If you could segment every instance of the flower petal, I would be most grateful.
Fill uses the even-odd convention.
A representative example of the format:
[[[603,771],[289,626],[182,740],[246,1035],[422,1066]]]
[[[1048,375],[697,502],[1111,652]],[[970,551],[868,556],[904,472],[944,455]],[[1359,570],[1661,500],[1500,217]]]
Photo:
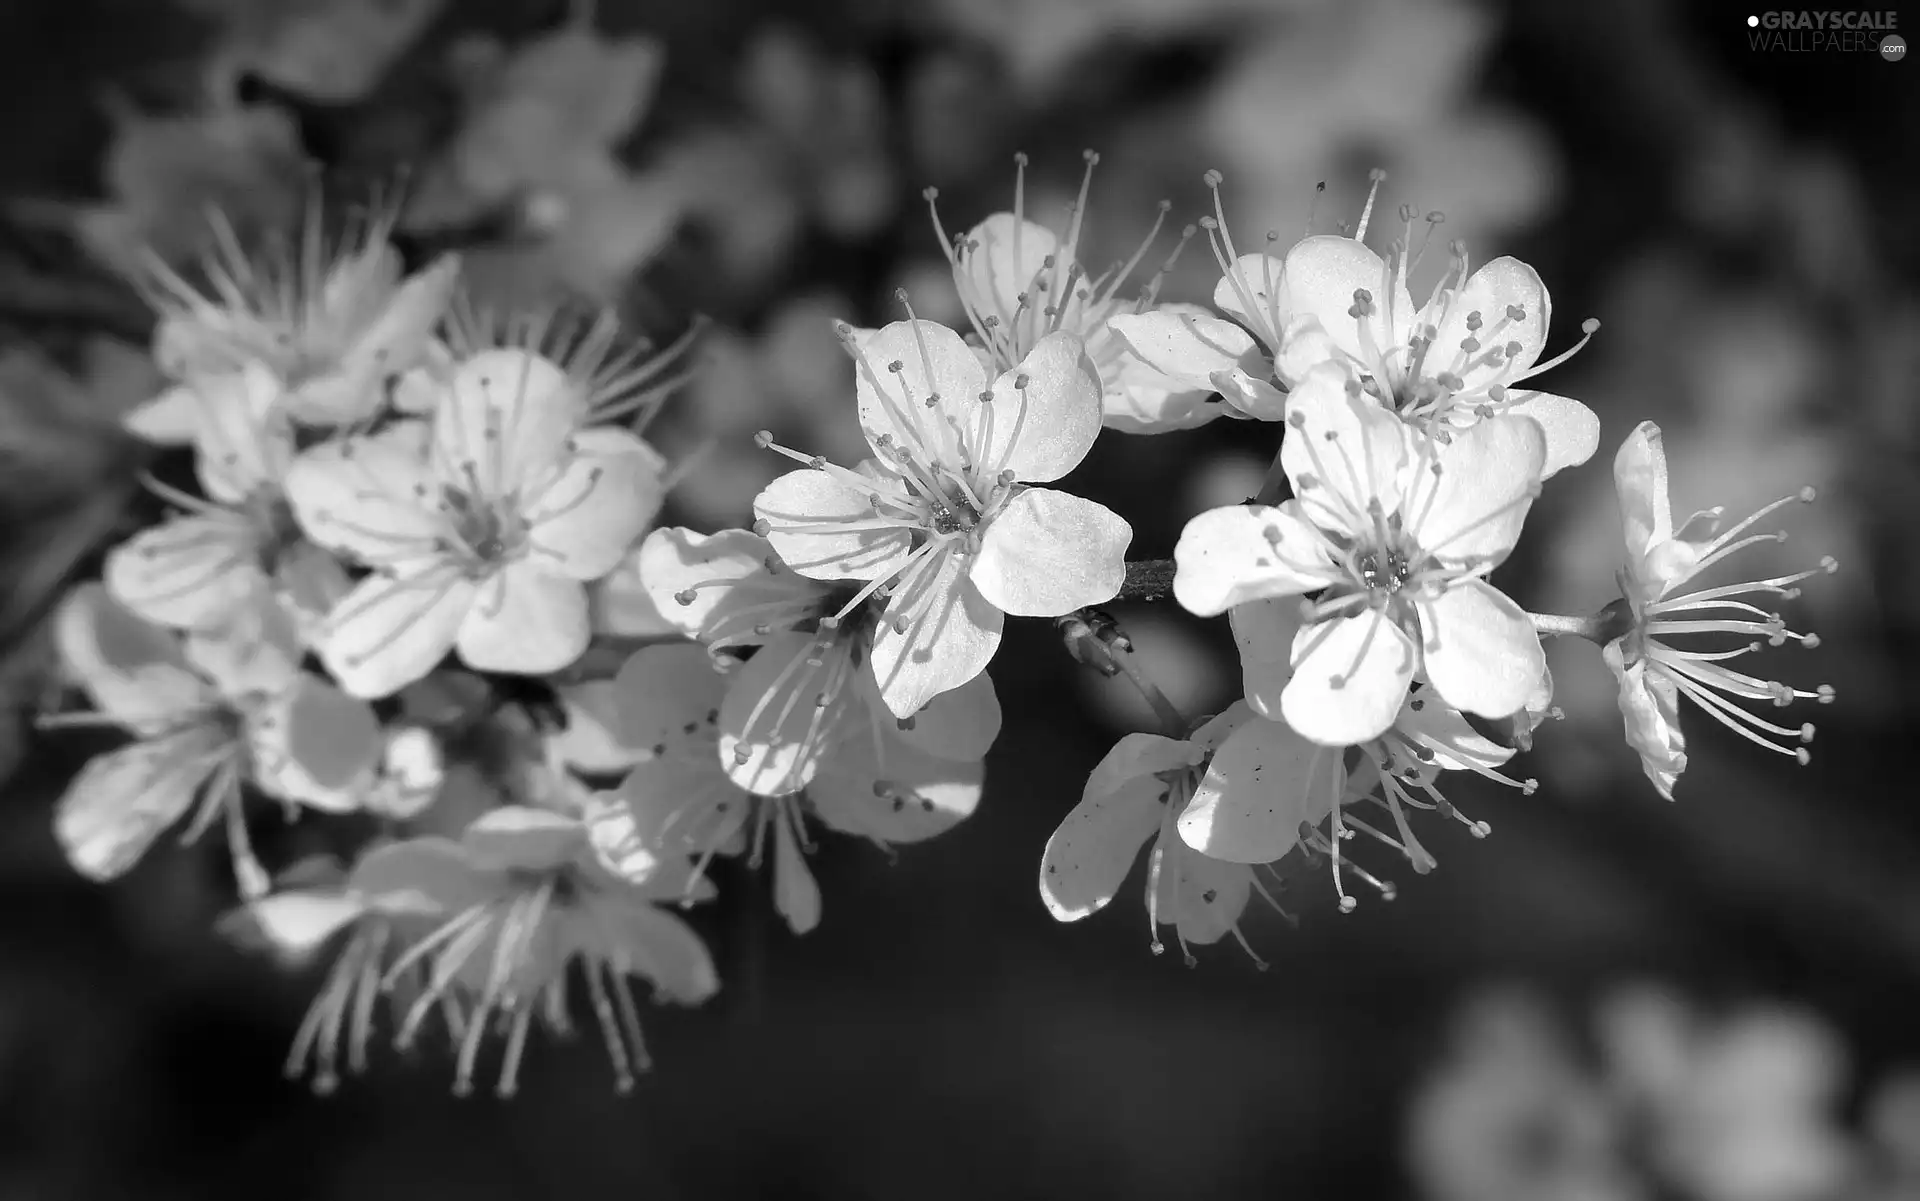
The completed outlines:
[[[965,573],[966,559],[949,549],[924,558],[897,580],[873,642],[872,661],[882,698],[896,717],[910,717],[935,696],[966,683],[985,669],[1000,641],[1004,619],[1003,611],[986,600]]]
[[[1430,688],[1416,686],[1394,724],[1395,733],[1427,750],[1431,756],[1423,756],[1420,766],[1448,770],[1488,769],[1502,765],[1514,756],[1515,750],[1497,743],[1474,728],[1458,710],[1449,705]]]
[[[848,652],[837,647],[824,656],[812,635],[792,633],[769,638],[749,661],[729,673],[727,691],[720,710],[718,751],[721,765],[735,785],[760,796],[778,797],[800,791],[813,778],[823,755],[829,751],[851,690],[847,681],[853,670]]]
[[[622,739],[625,728],[622,716],[621,693],[615,679],[598,679],[559,689],[559,699],[566,717],[566,729],[549,737],[549,749],[559,761],[582,773],[599,775],[623,772],[651,752],[651,744],[633,744]]]
[[[703,640],[725,639],[731,643],[752,641],[754,627],[763,623],[776,630],[791,628],[818,614],[828,590],[819,583],[793,572],[782,562],[769,541],[746,530],[732,529],[709,535],[678,527],[654,530],[643,542],[638,555],[638,577],[662,617],[685,635]]]
[[[1640,757],[1645,774],[1665,799],[1673,800],[1672,789],[1688,764],[1684,739],[1679,723],[1679,693],[1672,681],[1648,671],[1646,659],[1630,665],[1625,664],[1621,641],[1615,640],[1603,646],[1603,659],[1618,681],[1618,703],[1623,716],[1626,742]]]
[[[1239,255],[1217,283],[1213,293],[1213,302],[1216,307],[1252,330],[1271,331],[1288,317],[1286,291],[1283,283],[1285,266],[1283,260],[1273,255],[1258,252]]]
[[[1629,561],[1638,561],[1652,549],[1673,537],[1671,504],[1669,499],[1667,466],[1661,430],[1654,422],[1646,421],[1639,424],[1621,444],[1614,461],[1614,478]]]
[[[1539,391],[1508,392],[1511,403],[1501,411],[1502,415],[1530,418],[1540,425],[1545,435],[1546,448],[1541,474],[1543,480],[1568,467],[1583,464],[1589,460],[1598,447],[1600,427],[1598,418],[1589,407],[1573,399]]]
[[[1095,785],[1102,772],[1097,768],[1080,802],[1064,818],[1047,843],[1040,863],[1039,886],[1042,901],[1058,921],[1077,921],[1106,907],[1125,880],[1145,843],[1161,825],[1168,785],[1149,774],[1128,776],[1114,788]]]
[[[1293,648],[1304,621],[1303,604],[1290,596],[1257,600],[1238,604],[1228,610],[1229,621],[1238,648],[1242,668],[1244,697],[1255,713],[1264,718],[1281,721],[1281,695],[1293,676],[1292,660]]]
[[[1287,396],[1287,431],[1280,450],[1281,463],[1305,516],[1322,529],[1355,533],[1372,530],[1371,506],[1378,504],[1386,517],[1394,515],[1410,465],[1410,433],[1395,415],[1359,391],[1352,368],[1331,361],[1310,370]]]
[[[496,900],[501,883],[496,873],[475,866],[461,844],[441,837],[422,837],[378,845],[364,854],[348,874],[347,891],[383,911],[425,914],[455,913]]]
[[[1295,596],[1324,587],[1340,576],[1326,543],[1292,501],[1280,506],[1232,505],[1205,511],[1188,521],[1175,548],[1174,596],[1185,609],[1199,616],[1213,616],[1244,603],[1265,598]]]
[[[130,432],[149,442],[165,446],[188,446],[195,441],[200,425],[200,403],[192,385],[180,384],[166,389],[151,399],[136,406],[124,416],[123,423]]]
[[[100,882],[114,879],[131,869],[162,832],[184,816],[215,766],[206,759],[216,744],[207,729],[195,728],[98,755],[84,766],[61,797],[54,819],[54,833],[71,865],[86,878]]]
[[[1144,732],[1134,732],[1124,735],[1091,772],[1083,792],[1083,799],[1117,792],[1135,781],[1198,764],[1205,758],[1207,749],[1196,743]]]
[[[982,760],[1001,731],[1002,713],[991,677],[985,671],[964,684],[935,696],[910,719],[898,719],[895,736],[918,752],[937,758],[963,762]],[[891,726],[896,721],[878,700],[877,684],[868,669],[865,674],[865,686],[873,691],[875,718]]]
[[[1546,442],[1541,426],[1527,418],[1499,416],[1479,422],[1439,446],[1411,472],[1401,510],[1407,530],[1420,549],[1449,563],[1476,567],[1503,561],[1518,539],[1534,498],[1539,494],[1540,469],[1545,460]]]
[[[329,617],[316,651],[329,672],[348,694],[365,699],[384,697],[425,676],[446,657],[474,601],[476,584],[454,570],[438,570],[402,576],[376,574],[360,582]]]
[[[1252,895],[1254,877],[1250,866],[1214,858],[1182,845],[1167,848],[1158,868],[1156,917],[1159,924],[1173,924],[1183,944],[1203,946],[1217,942],[1235,928]]]
[[[955,258],[955,281],[968,308],[986,316],[997,316],[1004,324],[1024,308],[1032,308],[1036,281],[1064,276],[1072,264],[1070,255],[1060,255],[1058,239],[1050,230],[1006,212],[994,213],[968,231],[960,241]]]
[[[612,941],[605,949],[617,969],[642,976],[655,986],[655,998],[689,1005],[699,1004],[715,994],[721,983],[706,944],[685,921],[655,905],[621,902],[598,905],[597,913]]]
[[[808,865],[791,821],[782,820],[776,823],[774,834],[773,890],[775,907],[795,935],[804,935],[819,925],[822,909],[822,899],[818,883]]]
[[[469,490],[490,498],[545,476],[559,462],[568,439],[576,432],[585,414],[586,399],[582,385],[557,364],[528,350],[499,348],[480,351],[461,362],[453,371],[448,395],[432,417],[436,457],[453,480],[467,480]]]
[[[633,879],[636,852],[656,856],[673,854],[701,856],[713,853],[730,853],[755,805],[754,799],[727,779],[709,744],[701,756],[673,753],[658,755],[632,767],[617,792],[631,819],[633,831],[626,854],[610,859],[608,848],[601,848],[602,861],[624,878]]]
[[[1545,656],[1537,633],[1527,613],[1503,594],[1480,580],[1463,580],[1452,584],[1436,598],[1415,598],[1422,630],[1424,670],[1436,690],[1455,708],[1497,719],[1522,710],[1545,670]]]
[[[225,503],[237,503],[263,487],[276,486],[285,473],[293,452],[293,431],[275,408],[284,393],[280,379],[262,364],[253,361],[239,371],[203,378],[194,384],[201,407],[195,441],[197,476],[208,498]]]
[[[1331,746],[1346,746],[1373,740],[1391,726],[1405,698],[1419,657],[1415,643],[1386,616],[1370,608],[1304,626],[1295,640],[1293,656],[1295,675],[1282,694],[1282,712],[1287,723],[1307,739]]]
[[[585,825],[574,815],[532,806],[508,804],[489,811],[473,822],[461,836],[461,846],[475,866],[493,870],[549,871],[572,865],[588,848]]]
[[[346,373],[369,381],[375,389],[387,379],[406,372],[429,360],[436,347],[431,336],[447,309],[459,274],[459,256],[444,254],[406,280],[386,298],[376,319],[360,332],[344,356]]]
[[[234,611],[266,587],[266,578],[260,567],[261,540],[251,525],[236,514],[211,513],[175,517],[144,531],[109,552],[102,569],[102,580],[118,601],[147,620],[175,628],[203,628],[224,623]]]
[[[954,331],[929,321],[898,321],[857,339],[856,391],[860,425],[877,454],[886,457],[888,444],[905,448],[923,460],[933,458],[951,435],[945,425],[946,415],[962,411],[952,407],[963,400],[973,404],[989,383],[979,357]],[[938,394],[939,407],[929,408],[928,400]]]
[[[611,572],[655,518],[666,492],[657,454],[638,438],[622,430],[605,428],[582,432],[578,453],[566,456],[560,469],[523,501],[530,542],[536,551],[551,559],[561,572],[576,580],[591,581]]]
[[[713,741],[719,710],[729,687],[730,676],[717,670],[709,652],[698,645],[678,643],[643,647],[630,655],[613,680],[619,698],[618,741],[623,745],[652,748],[656,757],[674,754],[688,741]],[[709,751],[707,757],[714,759],[714,773],[719,773],[718,760]]]
[[[1396,281],[1389,285],[1389,272],[1380,256],[1360,242],[1343,236],[1321,235],[1306,238],[1288,251],[1283,268],[1289,315],[1296,317],[1315,317],[1335,347],[1373,373],[1379,370],[1378,356],[1401,341],[1395,326],[1403,321],[1410,325],[1415,311],[1404,285]],[[1353,315],[1357,290],[1365,289],[1371,297],[1371,315],[1361,317]]]
[[[294,459],[284,478],[285,496],[302,530],[318,546],[376,565],[417,560],[434,555],[435,542],[447,531],[440,511],[441,487],[424,462],[395,440],[375,437],[335,440],[311,448]]]
[[[557,671],[574,663],[585,651],[591,638],[586,591],[579,581],[550,575],[524,560],[504,565],[481,585],[458,630],[456,645],[462,660],[475,670],[534,675]]]
[[[882,736],[878,744],[867,730],[856,730],[823,759],[807,794],[822,822],[839,832],[893,844],[921,841],[944,832],[971,815],[980,800],[984,765],[939,759],[921,753],[900,739]]]
[[[1228,371],[1216,372],[1210,381],[1229,409],[1236,414],[1256,420],[1282,421],[1287,413],[1287,394],[1279,390],[1271,381],[1270,375],[1257,376],[1242,369],[1236,368]]]
[[[1429,377],[1450,369],[1471,391],[1524,372],[1536,362],[1545,346],[1551,311],[1550,297],[1537,271],[1519,260],[1505,255],[1485,263],[1473,272],[1438,322],[1426,363]],[[1470,337],[1484,347],[1517,345],[1515,353],[1496,362],[1484,354],[1470,356],[1460,348],[1463,341]],[[1509,313],[1515,308],[1523,315],[1516,321]],[[1477,316],[1476,329],[1469,329],[1470,319]]]
[[[259,897],[219,922],[220,932],[253,948],[270,951],[283,963],[299,964],[318,951],[332,936],[365,914],[364,902],[343,892],[327,890],[295,890]]]
[[[1016,479],[1032,483],[1046,483],[1064,477],[1084,459],[1101,429],[1104,412],[1102,379],[1078,335],[1062,331],[1042,337],[1020,363],[994,380],[989,399],[983,400],[979,390],[945,395],[944,412],[953,416],[978,475],[994,477],[1010,470]]]
[[[329,812],[346,812],[357,806],[379,760],[383,746],[379,721],[367,703],[347,696],[331,683],[305,673],[278,696],[254,724],[249,737],[257,782],[272,795]]]
[[[1018,493],[989,520],[968,576],[990,604],[1015,616],[1054,617],[1113,599],[1125,579],[1125,555],[1133,534],[1127,522],[1102,505],[1054,489],[1030,488]]]
[[[1165,306],[1148,312],[1116,314],[1107,324],[1143,362],[1163,373],[1178,386],[1213,391],[1212,374],[1246,367],[1262,358],[1257,341],[1240,326],[1193,306]]]
[[[1284,723],[1257,718],[1241,725],[1214,753],[1192,799],[1176,821],[1181,838],[1188,847],[1214,859],[1243,864],[1268,863],[1283,857],[1298,843],[1301,824],[1315,825],[1330,814],[1344,782],[1343,748],[1312,743]]]
[[[906,527],[882,523],[870,499],[870,494],[821,469],[803,468],[774,479],[754,500],[754,513],[765,525],[766,538],[785,563],[801,575],[823,580],[886,578],[898,570],[912,548],[912,535]]]
[[[102,712],[133,729],[171,722],[181,713],[213,702],[215,693],[191,667],[176,636],[140,618],[116,601],[99,582],[86,582],[72,589],[56,611],[53,632],[55,647],[68,677],[83,688]]]

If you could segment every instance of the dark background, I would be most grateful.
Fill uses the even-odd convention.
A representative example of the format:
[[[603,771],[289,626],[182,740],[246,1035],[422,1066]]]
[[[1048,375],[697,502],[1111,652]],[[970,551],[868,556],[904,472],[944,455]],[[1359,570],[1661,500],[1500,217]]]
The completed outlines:
[[[708,124],[756,120],[733,89],[744,32],[778,19],[827,61],[850,65],[882,101],[863,134],[887,170],[882,220],[837,223],[801,212],[795,236],[742,271],[717,267],[726,224],[698,202],[625,299],[638,323],[667,330],[697,308],[752,346],[796,295],[837,297],[840,315],[879,322],[905,265],[937,254],[917,192],[937,181],[950,231],[1006,204],[1013,150],[1033,155],[1033,187],[1071,188],[1083,145],[1104,150],[1094,209],[1115,254],[1125,254],[1164,194],[1181,222],[1204,210],[1203,168],[1223,165],[1241,230],[1297,220],[1316,180],[1347,205],[1375,163],[1440,195],[1491,196],[1494,218],[1449,208],[1480,251],[1518,254],[1539,268],[1560,303],[1556,349],[1586,313],[1605,322],[1598,341],[1552,380],[1600,411],[1606,432],[1594,464],[1551,486],[1505,579],[1535,609],[1596,607],[1612,596],[1611,448],[1643,417],[1667,427],[1679,510],[1726,502],[1737,513],[1814,481],[1822,502],[1790,514],[1781,570],[1840,554],[1843,574],[1815,581],[1798,611],[1826,644],[1767,657],[1791,682],[1839,687],[1804,770],[1744,745],[1688,712],[1695,756],[1671,806],[1652,792],[1623,744],[1598,655],[1555,648],[1567,721],[1540,732],[1535,797],[1460,784],[1456,800],[1495,829],[1484,843],[1438,829],[1431,877],[1398,871],[1401,899],[1339,916],[1321,875],[1299,873],[1286,899],[1299,928],[1251,910],[1246,933],[1272,967],[1262,973],[1230,943],[1203,950],[1196,970],[1149,951],[1137,879],[1108,912],[1075,927],[1054,924],[1034,895],[1039,849],[1132,711],[1067,660],[1044,622],[1015,627],[993,669],[1007,717],[980,814],[951,834],[888,859],[867,846],[826,840],[815,860],[827,902],[822,927],[797,940],[769,913],[764,880],[737,867],[697,922],[712,941],[725,987],[702,1011],[656,1011],[646,1025],[657,1065],[634,1098],[615,1099],[594,1045],[535,1044],[517,1101],[452,1100],[447,1062],[383,1054],[374,1074],[321,1101],[279,1074],[286,1045],[315,983],[228,948],[210,928],[229,901],[222,849],[160,846],[137,873],[109,888],[73,877],[47,834],[51,802],[95,742],[29,740],[0,823],[0,1197],[724,1197],[1402,1197],[1443,1193],[1401,1155],[1409,1100],[1441,1059],[1457,1005],[1505,981],[1538,991],[1574,1030],[1618,981],[1649,977],[1711,1009],[1773,1000],[1817,1012],[1847,1052],[1834,1120],[1850,1131],[1876,1087],[1920,1053],[1920,819],[1913,807],[1915,514],[1916,265],[1920,265],[1920,62],[1750,51],[1742,8],[1649,1],[1470,8],[1480,47],[1455,61],[1461,86],[1418,89],[1439,43],[1380,49],[1418,24],[1392,3],[1221,6],[1203,20],[1150,22],[1148,5],[919,5],[601,2],[600,27],[661,37],[668,72],[625,156],[644,170]],[[99,197],[109,126],[95,100],[111,84],[164,107],[210,35],[151,0],[11,0],[0,8],[0,193],[38,199]],[[1272,451],[1263,431],[1225,422],[1188,435],[1105,438],[1075,483],[1135,522],[1138,556],[1168,555],[1184,519]],[[551,7],[458,2],[375,95],[348,107],[297,105],[309,147],[345,170],[378,174],[388,149],[425,146],[453,119],[427,65],[459,27],[523,36],[552,24]],[[1255,41],[1306,46],[1329,81],[1302,80],[1273,127],[1339,127],[1303,155],[1289,195],[1241,194],[1202,101]],[[1224,627],[1123,610],[1181,702],[1216,707],[1233,683]],[[1039,9],[1092,13],[1100,34],[1031,81],[1007,48]],[[78,329],[128,323],[110,301],[52,315],[8,299],[5,337],[69,357]],[[1484,110],[1529,129],[1525,178],[1487,184],[1460,130]],[[760,468],[715,469],[683,502],[693,524],[741,522]],[[48,521],[103,485],[66,472],[4,520],[17,559]],[[37,279],[68,277],[37,221],[8,258]],[[1202,300],[1212,277],[1196,244],[1164,295]],[[777,185],[798,195],[845,165],[798,156]],[[1367,124],[1366,99],[1407,90],[1417,111]],[[764,417],[816,431],[822,418]]]

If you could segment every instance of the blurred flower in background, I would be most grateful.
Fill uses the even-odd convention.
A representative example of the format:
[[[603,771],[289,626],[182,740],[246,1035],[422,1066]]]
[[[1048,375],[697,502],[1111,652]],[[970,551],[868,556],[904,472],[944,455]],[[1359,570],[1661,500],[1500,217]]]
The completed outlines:
[[[1451,1047],[1411,1102],[1407,1128],[1408,1167],[1428,1201],[1556,1201],[1674,1197],[1694,1201],[1830,1201],[1905,1196],[1914,1183],[1909,1141],[1917,1130],[1909,1077],[1872,1082],[1866,1130],[1854,1131],[1843,1120],[1851,1064],[1839,1035],[1817,1015],[1800,1008],[1756,1001],[1712,1008],[1664,984],[1632,983],[1613,987],[1597,1001],[1590,1030],[1570,1027],[1542,995],[1523,988],[1492,989],[1470,998],[1455,1016]]]

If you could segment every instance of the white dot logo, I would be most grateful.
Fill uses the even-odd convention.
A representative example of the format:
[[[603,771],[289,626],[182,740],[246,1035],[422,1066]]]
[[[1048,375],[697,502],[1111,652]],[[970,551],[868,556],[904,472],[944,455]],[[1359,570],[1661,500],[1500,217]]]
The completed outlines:
[[[1757,27],[1760,23],[1760,18],[1756,15],[1749,15],[1746,22],[1750,28],[1753,27]]]

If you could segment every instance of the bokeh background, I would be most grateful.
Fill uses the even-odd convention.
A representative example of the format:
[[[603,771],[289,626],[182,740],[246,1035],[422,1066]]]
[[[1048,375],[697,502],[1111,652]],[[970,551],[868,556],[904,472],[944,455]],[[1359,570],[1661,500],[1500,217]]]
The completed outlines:
[[[134,512],[126,447],[101,431],[152,386],[144,314],[112,270],[144,245],[186,255],[214,205],[248,228],[281,224],[309,192],[398,195],[408,250],[463,249],[475,288],[499,301],[569,290],[610,303],[663,344],[706,315],[699,370],[657,429],[691,468],[671,517],[707,529],[735,523],[782,462],[750,445],[759,427],[831,455],[855,444],[847,369],[827,322],[891,320],[904,287],[923,316],[957,316],[921,189],[934,185],[950,232],[1012,203],[1015,151],[1028,154],[1027,211],[1056,221],[1098,148],[1083,262],[1130,255],[1166,198],[1173,212],[1150,262],[1210,203],[1200,176],[1217,167],[1241,243],[1353,221],[1371,167],[1388,171],[1382,202],[1445,212],[1444,234],[1534,263],[1554,291],[1561,347],[1588,314],[1602,333],[1551,382],[1601,413],[1603,452],[1547,489],[1506,578],[1535,610],[1582,612],[1610,599],[1618,545],[1607,460],[1638,420],[1664,426],[1681,512],[1720,503],[1739,513],[1813,483],[1820,502],[1788,512],[1778,570],[1839,558],[1796,608],[1825,644],[1771,656],[1784,679],[1837,686],[1806,769],[1761,753],[1688,714],[1695,755],[1672,805],[1657,798],[1619,737],[1610,681],[1590,646],[1554,647],[1562,720],[1539,733],[1536,796],[1462,786],[1456,799],[1495,833],[1436,832],[1439,870],[1343,917],[1316,873],[1244,927],[1266,971],[1231,944],[1155,957],[1134,891],[1087,923],[1056,926],[1034,894],[1039,850],[1107,745],[1148,721],[1126,689],[1073,666],[1043,622],[1014,630],[993,670],[1007,714],[982,811],[952,835],[897,855],[828,840],[817,854],[827,918],[802,940],[770,914],[763,879],[736,871],[700,922],[725,978],[715,1004],[649,1020],[657,1069],[634,1098],[615,1099],[594,1046],[537,1045],[518,1101],[453,1101],[441,1059],[395,1057],[325,1101],[280,1077],[281,1058],[316,980],[231,948],[212,928],[232,899],[219,846],[160,853],[115,887],[88,886],[66,868],[48,831],[51,802],[96,743],[6,723],[0,833],[0,1198],[646,1198],[1332,1197],[1480,1201],[1844,1201],[1920,1197],[1920,819],[1913,803],[1920,342],[1920,66],[1870,53],[1754,51],[1742,6],[1638,0],[1596,5],[1428,0],[600,0],[596,12],[535,0],[10,0],[0,7],[0,600],[14,707],[31,706],[44,604]],[[1229,422],[1160,438],[1107,435],[1075,482],[1134,521],[1137,556],[1165,556],[1191,513],[1247,496],[1272,452],[1269,430]],[[1149,604],[1118,612],[1165,689],[1192,713],[1224,705],[1237,682],[1225,629]],[[1165,299],[1203,299],[1216,273],[1199,243],[1168,274]]]

